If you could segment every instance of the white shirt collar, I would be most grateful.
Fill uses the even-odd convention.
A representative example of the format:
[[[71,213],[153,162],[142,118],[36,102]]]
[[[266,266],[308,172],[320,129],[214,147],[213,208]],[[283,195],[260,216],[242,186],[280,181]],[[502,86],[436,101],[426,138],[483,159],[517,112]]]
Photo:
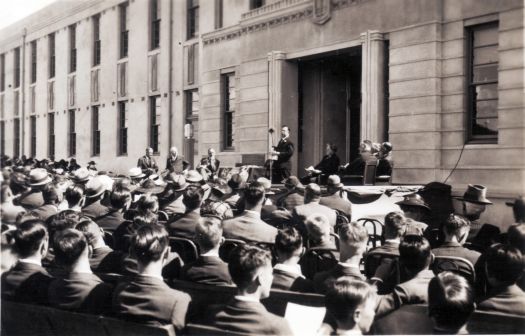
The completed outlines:
[[[234,298],[237,300],[245,302],[254,302],[258,303],[261,302],[257,299],[253,297],[241,295],[236,295]]]
[[[201,256],[206,256],[219,257],[218,251],[212,250],[210,251],[209,251],[205,253],[201,254]]]
[[[163,277],[161,276],[149,274],[140,274],[141,276],[146,277],[156,278],[161,280],[164,281]]]
[[[342,336],[355,335],[362,335],[362,333],[360,331],[356,330],[343,330],[337,329],[336,331],[336,335]]]
[[[274,269],[297,275],[304,278],[303,274],[302,274],[300,266],[298,264],[294,265],[290,265],[279,263],[274,266]]]
[[[36,265],[41,266],[42,266],[42,265],[41,261],[37,261],[30,259],[19,259],[19,262],[27,263]]]
[[[246,209],[245,212],[257,215],[257,216],[259,219],[261,215],[260,212],[252,210],[250,210]]]
[[[385,243],[388,242],[394,243],[398,243],[398,244],[400,243],[400,239],[398,238],[394,238],[396,239],[385,239]]]

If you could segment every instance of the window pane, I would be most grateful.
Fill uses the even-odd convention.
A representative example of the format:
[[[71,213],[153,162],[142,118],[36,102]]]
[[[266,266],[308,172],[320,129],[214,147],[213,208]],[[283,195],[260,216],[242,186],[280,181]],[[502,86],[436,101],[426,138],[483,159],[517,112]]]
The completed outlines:
[[[473,134],[475,135],[488,136],[486,135],[493,136],[498,134],[497,123],[497,118],[488,118],[486,119],[479,119],[475,120],[473,128]]]
[[[487,100],[483,101],[477,101],[476,106],[475,116],[476,118],[497,117],[497,108],[498,100]]]
[[[475,66],[474,65],[473,72],[473,78],[474,82],[476,82],[497,81],[498,77],[498,65],[496,64],[489,64],[491,65]]]
[[[497,46],[490,46],[486,47],[474,48],[474,65],[493,63],[498,62],[498,57]]]
[[[484,85],[480,85],[476,86],[476,97],[474,97],[478,100],[495,99],[499,98],[498,97],[497,84],[486,84]]]
[[[489,27],[484,27],[476,29],[474,32],[474,47],[483,46],[494,44],[498,44],[498,33],[497,26],[487,26]]]

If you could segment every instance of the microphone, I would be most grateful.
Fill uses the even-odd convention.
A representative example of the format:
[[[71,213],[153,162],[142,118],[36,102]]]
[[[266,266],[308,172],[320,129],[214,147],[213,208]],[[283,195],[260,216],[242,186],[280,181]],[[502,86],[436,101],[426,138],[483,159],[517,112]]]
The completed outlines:
[[[273,128],[269,128],[268,132],[271,134],[275,133],[274,132],[274,129]]]

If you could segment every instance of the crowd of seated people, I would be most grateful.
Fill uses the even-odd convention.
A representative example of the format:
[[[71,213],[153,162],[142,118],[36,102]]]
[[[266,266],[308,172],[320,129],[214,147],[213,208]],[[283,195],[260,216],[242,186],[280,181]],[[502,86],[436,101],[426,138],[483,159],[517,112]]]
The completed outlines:
[[[234,333],[290,335],[294,329],[288,320],[269,311],[264,303],[274,290],[324,295],[326,314],[319,332],[323,334],[368,333],[374,330],[374,323],[407,305],[427,305],[436,333],[463,333],[474,310],[525,316],[524,271],[525,229],[522,197],[512,203],[516,224],[484,246],[483,252],[475,251],[467,242],[472,222],[461,214],[450,214],[440,227],[444,238],[439,246],[432,246],[427,238],[429,229],[416,208],[430,208],[419,195],[410,195],[400,202],[401,211],[386,214],[381,246],[371,249],[369,232],[361,223],[352,220],[351,204],[340,191],[341,183],[337,176],[329,176],[327,194],[315,182],[303,187],[296,177],[287,178],[284,192],[272,198],[270,187],[264,180],[248,182],[245,176],[236,173],[227,181],[215,178],[205,181],[196,170],[184,174],[170,173],[163,178],[152,173],[147,177],[134,167],[127,176],[111,177],[105,172],[92,176],[84,172],[50,169],[33,164],[29,170],[24,166],[6,166],[2,172],[2,264],[1,291],[2,299],[90,314],[103,314],[138,323],[170,324],[180,333],[188,323],[198,323]],[[220,288],[234,288],[236,292],[230,301],[190,314],[192,297],[175,285],[182,282]],[[172,239],[182,239],[194,245],[198,253],[192,258],[172,246]],[[222,250],[229,243],[235,245],[230,251]]]

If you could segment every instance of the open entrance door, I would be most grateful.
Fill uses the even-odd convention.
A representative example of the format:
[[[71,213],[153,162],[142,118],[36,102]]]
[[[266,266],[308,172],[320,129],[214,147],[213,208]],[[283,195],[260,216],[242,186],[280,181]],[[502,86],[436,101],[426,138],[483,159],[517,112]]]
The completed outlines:
[[[337,152],[342,164],[350,161],[357,156],[360,137],[361,75],[361,47],[356,47],[343,52],[339,51],[334,55],[325,55],[299,60],[299,107],[298,124],[299,128],[298,141],[298,176],[304,175],[304,168],[318,163],[325,153],[326,143],[334,143],[338,148]]]

